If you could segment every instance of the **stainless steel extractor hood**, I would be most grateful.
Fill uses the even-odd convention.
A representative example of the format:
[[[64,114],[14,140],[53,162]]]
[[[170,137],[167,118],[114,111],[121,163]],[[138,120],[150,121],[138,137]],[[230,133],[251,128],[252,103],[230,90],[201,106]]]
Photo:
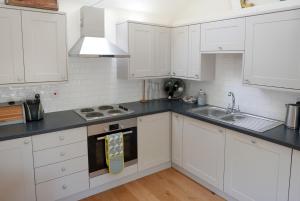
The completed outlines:
[[[99,8],[85,6],[81,8],[81,37],[75,44],[69,52],[69,55],[75,57],[97,58],[101,57],[122,58],[130,58],[129,54],[118,47],[114,44],[109,41],[105,38],[105,21],[104,8]]]

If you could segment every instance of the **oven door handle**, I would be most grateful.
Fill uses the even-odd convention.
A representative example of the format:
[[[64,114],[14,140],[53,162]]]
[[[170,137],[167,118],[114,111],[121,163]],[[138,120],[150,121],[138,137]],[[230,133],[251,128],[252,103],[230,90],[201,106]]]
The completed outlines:
[[[125,132],[120,132],[123,133],[123,136],[126,135],[132,134],[134,132],[132,131],[129,131]],[[104,137],[101,137],[97,138],[97,141],[104,140],[105,139],[105,135]]]

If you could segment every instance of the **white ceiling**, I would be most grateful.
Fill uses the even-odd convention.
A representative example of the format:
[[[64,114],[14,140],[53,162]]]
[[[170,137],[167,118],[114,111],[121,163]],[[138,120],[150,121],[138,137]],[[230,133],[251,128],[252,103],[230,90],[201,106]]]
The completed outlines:
[[[128,10],[133,11],[144,12],[152,14],[167,15],[171,15],[186,7],[189,3],[192,0],[86,0],[87,3],[91,5],[92,4],[97,4],[95,5],[99,7],[112,8],[116,8]]]

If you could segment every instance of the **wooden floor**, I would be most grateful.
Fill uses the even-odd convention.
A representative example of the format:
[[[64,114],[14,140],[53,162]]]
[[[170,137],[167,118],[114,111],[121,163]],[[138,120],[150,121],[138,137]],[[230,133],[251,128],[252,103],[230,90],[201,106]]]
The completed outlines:
[[[83,200],[84,201],[223,201],[225,200],[219,197],[220,196],[215,195],[205,188],[173,169],[168,169],[163,171],[140,179],[110,190],[93,196]]]

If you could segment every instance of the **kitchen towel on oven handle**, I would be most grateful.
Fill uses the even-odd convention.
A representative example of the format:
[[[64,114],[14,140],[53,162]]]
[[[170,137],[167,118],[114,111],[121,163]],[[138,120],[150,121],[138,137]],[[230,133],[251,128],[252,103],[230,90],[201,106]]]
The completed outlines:
[[[119,133],[115,134],[107,135],[105,138],[106,161],[109,171],[109,173],[113,174],[117,174],[121,172],[124,168],[124,150],[123,133]]]

